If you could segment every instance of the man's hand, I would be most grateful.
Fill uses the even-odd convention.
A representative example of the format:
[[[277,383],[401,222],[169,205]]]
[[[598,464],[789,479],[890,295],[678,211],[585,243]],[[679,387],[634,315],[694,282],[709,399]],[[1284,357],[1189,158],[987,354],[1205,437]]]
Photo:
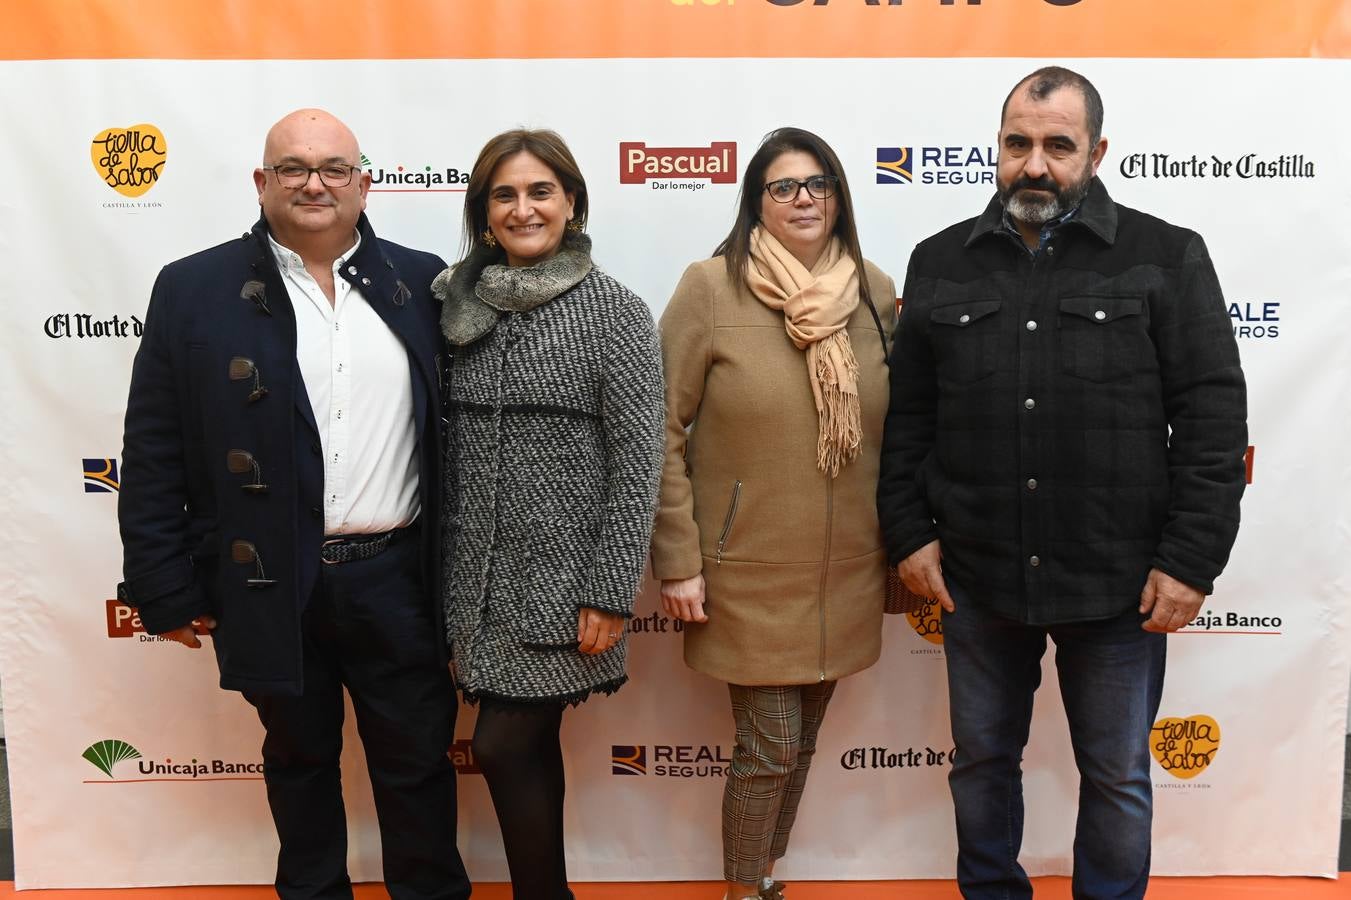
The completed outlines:
[[[941,568],[941,550],[939,541],[935,539],[912,553],[897,566],[897,572],[907,588],[919,596],[937,599],[945,612],[951,613],[955,611],[955,605],[947,590]]]
[[[201,647],[201,643],[195,630],[195,626],[199,624],[213,631],[217,624],[216,620],[210,616],[203,616],[188,625],[162,633],[160,637],[177,642],[192,649],[197,649]]]
[[[1141,624],[1143,629],[1152,632],[1173,632],[1188,624],[1197,616],[1205,599],[1204,593],[1156,569],[1151,569],[1141,595],[1140,614],[1150,614],[1150,618]]]
[[[592,655],[603,653],[619,642],[627,626],[625,616],[584,607],[579,611],[578,626],[579,651],[585,654]]]
[[[707,622],[708,618],[703,609],[705,600],[705,582],[701,573],[691,578],[667,580],[662,580],[660,591],[663,609],[668,615],[685,622]]]

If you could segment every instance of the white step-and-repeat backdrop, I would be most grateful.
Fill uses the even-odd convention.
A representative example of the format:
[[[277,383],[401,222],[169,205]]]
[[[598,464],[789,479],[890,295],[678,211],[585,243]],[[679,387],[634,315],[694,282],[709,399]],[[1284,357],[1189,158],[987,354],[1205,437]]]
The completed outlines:
[[[150,286],[160,265],[244,232],[258,215],[251,179],[268,125],[296,106],[325,106],[353,126],[374,182],[368,212],[381,235],[454,258],[467,171],[484,139],[518,123],[556,128],[569,140],[589,181],[597,261],[660,310],[687,262],[706,256],[731,224],[737,185],[732,177],[671,177],[660,161],[724,154],[737,175],[767,130],[789,123],[822,133],[845,161],[866,254],[900,282],[914,242],[981,209],[992,192],[999,104],[1014,81],[1044,62],[1066,62],[1094,79],[1105,99],[1109,151],[1101,176],[1117,200],[1199,230],[1209,241],[1250,382],[1250,480],[1238,544],[1203,618],[1170,640],[1169,677],[1152,743],[1157,804],[1155,868],[1157,874],[1335,874],[1348,677],[1351,316],[1351,126],[1341,102],[1351,94],[1349,0],[1238,3],[1086,0],[868,0],[602,0],[324,5],[233,3],[231,17],[196,20],[165,0],[133,8],[98,0],[79,15],[40,0],[19,0],[0,47],[4,224],[0,234],[2,463],[0,643],[19,888],[270,882],[276,848],[259,771],[260,726],[241,697],[217,690],[213,656],[154,639],[111,596],[121,568],[115,513],[125,389]],[[570,874],[578,880],[715,879],[720,876],[719,804],[732,736],[726,688],[683,667],[678,624],[661,615],[650,585],[631,624],[632,684],[565,716]],[[950,754],[941,627],[933,614],[888,619],[883,661],[839,687],[783,875],[792,879],[951,877],[956,844],[945,777]],[[1026,767],[1028,814],[1024,859],[1032,873],[1067,872],[1077,780],[1054,677],[1041,689]],[[451,749],[460,768],[462,848],[476,880],[506,879],[488,794],[463,739]],[[378,837],[355,732],[345,762],[354,879],[380,878]],[[457,733],[466,739],[475,713],[464,709]]]

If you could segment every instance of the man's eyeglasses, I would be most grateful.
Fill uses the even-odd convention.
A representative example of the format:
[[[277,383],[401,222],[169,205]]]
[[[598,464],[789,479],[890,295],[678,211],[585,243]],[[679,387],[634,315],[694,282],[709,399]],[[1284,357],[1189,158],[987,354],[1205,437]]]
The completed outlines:
[[[765,189],[773,200],[780,203],[787,203],[795,201],[804,186],[809,195],[816,199],[828,199],[834,195],[839,179],[836,175],[817,175],[803,180],[789,179],[782,179],[766,184]]]
[[[293,189],[302,187],[307,184],[312,173],[317,173],[323,185],[334,188],[347,186],[351,181],[353,173],[362,167],[336,163],[329,163],[319,167],[308,167],[295,164],[285,164],[274,166],[262,166],[263,170],[273,172],[282,187]]]

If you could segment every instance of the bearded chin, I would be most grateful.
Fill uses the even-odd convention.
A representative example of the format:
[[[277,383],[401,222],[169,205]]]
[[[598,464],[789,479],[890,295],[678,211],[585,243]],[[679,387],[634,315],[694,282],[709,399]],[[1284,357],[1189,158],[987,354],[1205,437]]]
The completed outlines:
[[[1089,191],[1093,176],[1092,167],[1086,167],[1081,178],[1073,184],[1051,194],[1018,190],[1007,192],[1003,198],[1006,211],[1016,220],[1032,225],[1039,226],[1059,218],[1080,204]],[[1047,199],[1034,199],[1043,195]]]
[[[1008,199],[1005,205],[1008,213],[1016,220],[1032,225],[1041,225],[1060,217],[1067,210],[1062,204],[1060,194],[1049,195],[1045,200],[1027,198],[1019,192],[1014,192]]]

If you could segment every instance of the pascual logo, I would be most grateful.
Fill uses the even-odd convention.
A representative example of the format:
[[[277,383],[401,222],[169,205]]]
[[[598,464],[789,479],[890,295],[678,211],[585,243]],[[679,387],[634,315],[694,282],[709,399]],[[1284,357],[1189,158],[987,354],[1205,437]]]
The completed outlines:
[[[992,146],[952,145],[948,146],[921,146],[879,147],[876,151],[876,180],[878,184],[909,184],[915,181],[917,172],[919,183],[927,185],[994,185],[998,151]]]
[[[482,774],[482,770],[477,763],[473,753],[472,740],[454,740],[447,754],[454,767],[459,774]]]
[[[897,750],[888,747],[874,746],[850,748],[844,751],[840,758],[841,768],[850,771],[865,769],[899,769],[944,766],[955,760],[956,749],[941,750],[926,746],[922,748],[913,747]]]
[[[190,759],[184,762],[166,758],[158,761],[146,758],[139,750],[124,740],[106,739],[90,745],[80,756],[104,774],[105,779],[90,779],[83,783],[121,783],[186,781],[261,780],[263,769],[262,762],[240,762],[217,759]],[[136,761],[135,769],[126,773],[126,777],[115,777],[128,769],[119,763]]]
[[[1212,764],[1221,742],[1220,726],[1211,716],[1198,714],[1183,718],[1173,717],[1159,719],[1152,727],[1150,735],[1150,752],[1161,767],[1175,778],[1186,781],[1192,780]]]
[[[106,319],[96,319],[91,314],[77,313],[58,313],[50,316],[44,321],[44,333],[51,339],[72,338],[76,339],[139,338],[143,335],[144,323],[140,318],[134,315],[124,317],[116,315]]]
[[[1235,156],[1225,156],[1192,154],[1188,156],[1165,153],[1138,152],[1124,156],[1119,165],[1121,175],[1127,178],[1180,179],[1290,179],[1315,177],[1315,165],[1302,154],[1286,154],[1267,156],[1251,153]]]
[[[114,493],[119,491],[120,485],[118,478],[118,466],[116,458],[83,458],[84,492],[89,493]]]
[[[714,142],[708,147],[648,147],[645,142],[621,142],[619,146],[620,156],[620,184],[642,184],[651,179],[666,179],[653,181],[651,189],[703,190],[705,181],[716,184],[734,184],[736,180],[736,142]]]
[[[154,125],[142,123],[130,126],[105,128],[93,137],[90,148],[91,162],[96,173],[110,188],[127,198],[139,198],[154,187],[161,175],[167,159],[167,145],[163,133]],[[107,206],[139,206],[160,204],[131,204],[111,203]]]
[[[647,764],[646,747],[642,745],[612,745],[612,775],[647,775]]]
[[[362,168],[371,175],[371,192],[415,192],[432,193],[453,192],[462,193],[466,191],[471,172],[457,168],[427,165],[410,167],[396,165],[392,169],[374,165],[366,155],[362,154],[360,160]]]
[[[1233,322],[1233,333],[1237,339],[1274,339],[1279,336],[1280,310],[1281,305],[1279,301],[1265,301],[1259,302],[1250,301],[1241,303],[1235,302],[1228,305],[1229,314]]]
[[[648,775],[673,778],[724,778],[729,774],[731,762],[731,748],[714,745],[612,745],[611,770],[613,775]]]
[[[105,614],[107,629],[107,634],[110,639],[127,639],[135,637],[141,643],[170,642],[171,638],[147,633],[136,609],[117,599],[106,599],[105,604]],[[211,630],[195,620],[192,624],[196,634],[200,636],[211,636]]]

